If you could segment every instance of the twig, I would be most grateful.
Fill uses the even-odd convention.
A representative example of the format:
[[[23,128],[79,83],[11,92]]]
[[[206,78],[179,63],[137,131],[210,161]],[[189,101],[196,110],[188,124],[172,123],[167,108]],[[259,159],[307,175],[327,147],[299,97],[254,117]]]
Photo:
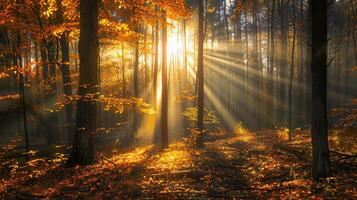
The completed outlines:
[[[334,59],[336,57],[332,57],[328,63],[326,67],[327,68],[328,68]]]
[[[244,188],[234,188],[221,191],[217,191],[216,193],[225,193],[235,191],[253,190],[264,191],[270,192],[275,191],[291,189],[306,189],[306,187],[298,186],[285,186],[287,187],[283,187],[269,188],[271,189],[267,188],[256,188],[252,187]]]
[[[278,175],[274,176],[265,177],[261,180],[264,181],[262,182],[267,181],[271,179],[281,178],[287,175],[288,175],[288,171],[284,171],[284,172]]]
[[[38,194],[27,193],[20,191],[15,191],[17,198],[20,198],[20,200],[22,195],[22,197],[35,198],[48,198],[49,196]]]
[[[113,164],[115,168],[118,168],[118,165],[109,159],[102,155],[102,157],[101,155],[102,160],[108,161],[106,162]]]

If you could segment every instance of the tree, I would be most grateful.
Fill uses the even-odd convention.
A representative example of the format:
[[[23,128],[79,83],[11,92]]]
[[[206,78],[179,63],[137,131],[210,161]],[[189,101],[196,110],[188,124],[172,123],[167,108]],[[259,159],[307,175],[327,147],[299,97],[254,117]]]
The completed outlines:
[[[197,92],[197,105],[198,109],[197,120],[197,132],[198,130],[195,146],[201,148],[203,147],[203,130],[204,126],[203,122],[204,114],[204,81],[203,60],[203,46],[204,38],[203,27],[204,29],[203,20],[204,20],[203,15],[204,10],[203,5],[203,0],[199,0],[198,3],[199,14],[198,27],[198,65],[197,72],[198,78],[197,76],[198,81]]]
[[[282,106],[285,102],[286,88],[285,86],[287,82],[286,81],[287,75],[286,77],[287,59],[288,44],[287,35],[288,28],[287,26],[287,22],[288,18],[286,17],[287,13],[287,7],[288,1],[284,0],[279,0],[278,3],[278,11],[280,19],[280,30],[281,36],[280,34],[281,39],[280,48],[280,64],[279,75],[280,79],[278,83],[279,83],[279,93],[278,98],[280,99],[278,100],[282,102]],[[285,111],[284,107],[280,108]]]
[[[99,74],[98,73],[98,0],[80,0],[80,32],[79,47],[80,67],[80,71],[77,106],[76,121],[76,127],[72,152],[69,162],[73,164],[85,164],[93,162],[94,158],[94,135],[96,131],[96,99],[98,95]]]
[[[70,100],[72,96],[72,86],[70,74],[69,60],[70,62],[69,53],[69,46],[68,35],[68,31],[65,31],[61,36],[59,40],[61,47],[61,51],[62,61],[60,69],[61,69],[62,73],[63,89],[65,97],[66,98],[70,101]],[[73,135],[73,108],[72,103],[67,103],[65,106],[66,112],[66,116],[67,124],[68,122],[70,128],[68,130],[68,138],[71,143],[73,141]],[[57,8],[57,20],[60,24],[64,23],[63,8],[62,3],[58,0],[56,0]]]
[[[311,123],[312,139],[312,149],[313,153],[312,166],[312,175],[314,180],[327,177],[331,175],[329,157],[328,135],[327,124],[327,46],[328,42],[327,37],[327,12],[328,6],[327,0],[310,0],[311,9],[312,39],[311,65],[312,87],[312,119]]]
[[[168,99],[167,72],[167,28],[166,15],[166,11],[163,11],[162,24],[162,98],[161,119],[161,149],[167,149],[168,147]]]
[[[292,128],[292,96],[294,72],[295,50],[296,31],[296,9],[295,0],[293,0],[293,37],[291,55],[291,66],[290,70],[289,87],[288,101],[289,109],[289,119],[288,123],[289,127],[289,131],[288,135],[290,141],[291,140]]]

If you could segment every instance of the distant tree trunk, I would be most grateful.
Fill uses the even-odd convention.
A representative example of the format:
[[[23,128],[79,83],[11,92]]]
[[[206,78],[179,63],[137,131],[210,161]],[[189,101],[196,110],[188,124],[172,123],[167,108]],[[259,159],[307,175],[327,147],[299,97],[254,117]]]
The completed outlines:
[[[24,75],[27,71],[23,68],[21,51],[21,43],[22,45],[21,38],[21,34],[20,29],[16,29],[16,36],[13,51],[17,53],[13,56],[13,64],[18,67],[22,70],[24,70],[24,74],[22,73],[18,73],[19,79],[18,86],[21,104],[21,105],[23,109],[22,115],[23,115],[24,130],[25,148],[28,152],[30,149],[29,139],[27,123],[26,105],[24,81]],[[21,20],[19,18],[19,12],[17,12],[16,17],[17,20]],[[16,0],[16,4],[19,4],[19,0]]]
[[[133,79],[133,88],[134,96],[135,98],[139,98],[139,56],[140,58],[139,51],[139,38],[135,41],[134,52],[134,60]],[[132,126],[133,130],[133,133],[130,139],[132,142],[137,132],[138,118],[138,114],[136,110],[136,106],[134,104],[133,122]],[[140,28],[139,24],[136,24],[135,27],[135,32],[139,34]]]
[[[126,66],[125,57],[125,52],[123,42],[121,44],[121,52],[122,56],[121,54],[122,62],[122,97],[125,98],[126,96],[126,86],[125,71],[125,67],[126,69],[125,64]]]
[[[306,54],[305,59],[305,80],[304,95],[305,93],[304,100],[304,108],[305,106],[304,112],[306,116],[306,122],[310,121],[311,119],[310,105],[311,103],[311,89],[310,91],[311,85],[311,54],[312,56],[311,49],[311,31],[312,27],[311,20],[311,5],[309,2],[307,10],[307,22],[305,26],[305,36],[307,41],[305,45],[305,50]]]
[[[269,94],[271,94],[272,95],[274,91],[273,92],[274,76],[275,58],[275,25],[274,21],[275,5],[276,0],[273,0],[272,3],[270,18],[270,49],[271,47],[270,54],[269,63],[269,67],[268,69],[270,78],[269,81]],[[274,106],[271,107],[274,108]]]
[[[144,76],[142,87],[143,87],[142,91],[144,91],[145,90],[148,83],[149,76],[148,73],[148,61],[147,56],[148,58],[147,53],[147,31],[148,27],[146,26],[144,26],[144,62],[145,60],[144,68],[143,72]]]
[[[312,139],[312,149],[313,153],[312,166],[312,176],[315,181],[321,178],[329,177],[331,174],[330,168],[328,139],[327,110],[327,43],[328,45],[327,36],[327,0],[310,0],[312,21],[312,46],[311,63],[312,85],[312,119],[311,123]]]
[[[299,52],[298,56],[299,60],[299,63],[297,63],[299,68],[298,75],[298,83],[299,83],[297,88],[299,96],[297,97],[300,99],[297,103],[297,108],[301,114],[300,115],[300,116],[304,116],[303,112],[303,108],[304,102],[303,100],[305,95],[304,92],[304,82],[303,78],[304,70],[304,31],[303,24],[305,24],[304,17],[304,6],[305,2],[301,0],[300,5],[300,9],[299,7],[300,12],[298,24],[302,24],[296,28],[300,29],[299,32],[298,40],[299,40],[298,44]],[[303,120],[299,125],[304,124]]]
[[[186,42],[187,44],[186,28],[186,20],[183,20],[183,41],[184,39],[183,43],[184,47],[183,45],[183,58],[184,62],[185,74],[185,84],[189,83],[188,82],[188,74],[187,57],[187,46]]]
[[[70,74],[69,61],[70,61],[69,56],[69,44],[67,32],[66,32],[64,33],[63,33],[59,40],[59,42],[60,40],[62,61],[61,66],[62,75],[63,87],[65,98],[69,102],[66,102],[65,106],[66,114],[66,118],[68,126],[68,138],[70,143],[74,142],[73,141],[73,130],[74,132],[73,125],[74,121],[73,116],[73,105],[71,101],[72,95],[72,86]],[[58,6],[57,13],[57,21],[60,25],[64,22],[63,15],[63,9],[62,4],[60,0],[56,0],[57,8]]]
[[[49,98],[50,102],[54,100],[56,93],[57,87],[56,68],[56,59],[55,55],[56,51],[56,45],[54,39],[51,39],[47,44],[48,57],[49,67],[49,80],[50,92],[49,90],[46,96]]]
[[[354,51],[355,65],[357,65],[357,41],[356,34],[354,32],[356,31],[353,31],[352,34],[353,43],[354,47]]]
[[[347,104],[348,102],[348,76],[350,64],[351,63],[349,57],[350,42],[351,28],[352,30],[351,16],[349,16],[349,19],[347,23],[348,28],[347,35],[347,41],[345,51],[345,59],[344,66],[345,64],[344,73],[345,71],[344,78],[344,103]]]
[[[258,64],[259,59],[258,50],[258,18],[257,1],[255,0],[253,0],[253,9],[252,13],[253,17],[253,52],[253,68],[257,70],[255,71],[258,72],[259,68],[259,62]]]
[[[203,147],[203,143],[204,117],[204,79],[203,58],[203,49],[204,43],[203,45],[204,40],[203,27],[204,29],[203,20],[203,14],[204,10],[203,5],[203,0],[199,0],[198,5],[199,12],[198,29],[198,66],[197,73],[198,85],[197,90],[198,88],[197,94],[198,98],[197,99],[197,111],[198,109],[197,118],[197,126],[198,134],[196,140],[196,144],[195,142],[196,147],[201,148]]]
[[[62,62],[61,67],[63,83],[64,93],[65,97],[68,101],[65,106],[66,112],[66,117],[69,129],[68,128],[69,135],[68,133],[68,138],[70,142],[73,142],[73,125],[74,121],[73,116],[73,105],[71,101],[72,95],[72,84],[70,74],[69,61],[69,43],[66,35],[63,35],[60,39],[61,48]]]
[[[248,76],[249,59],[249,43],[248,28],[248,15],[247,17],[248,13],[246,9],[245,11],[245,15],[244,13],[245,18],[244,23],[245,21],[245,40],[246,56],[246,76]]]
[[[159,23],[157,20],[155,27],[155,55],[154,62],[153,79],[153,88],[154,104],[153,102],[155,109],[157,106],[157,101],[156,103],[157,97],[157,82],[158,74],[159,56]]]
[[[299,56],[300,62],[299,60],[300,68],[300,72],[299,79],[300,83],[303,83],[303,78],[304,61],[304,51],[303,46],[304,31],[302,27],[302,26],[299,27],[301,28],[300,30],[299,47],[300,53],[299,51]],[[304,2],[300,2],[300,23],[305,23],[304,20]],[[302,92],[302,87],[300,89]],[[300,103],[302,103],[301,101]]]
[[[79,46],[80,68],[80,72],[78,92],[79,99],[77,101],[76,127],[72,152],[70,157],[69,162],[73,164],[87,164],[94,161],[94,139],[96,131],[96,114],[96,107],[97,109],[96,100],[99,91],[98,60],[98,0],[80,0],[80,33]]]
[[[288,135],[289,137],[289,141],[291,140],[292,130],[292,100],[293,82],[294,73],[295,49],[296,31],[296,15],[295,0],[293,0],[293,35],[291,59],[291,66],[289,84],[289,98],[288,96],[289,104],[289,131]]]
[[[42,41],[40,47],[41,55],[42,71],[42,77],[45,83],[46,84],[47,84],[48,74],[47,56],[47,52],[46,45],[44,41]]]
[[[238,57],[240,62],[243,64],[244,57],[243,56],[243,51],[242,46],[243,48],[242,41],[241,21],[241,17],[242,13],[240,11],[237,15],[235,31],[235,44],[237,45],[236,49],[238,49],[238,53],[239,53]]]
[[[227,14],[227,8],[226,1],[223,1],[223,8],[224,6],[223,11],[224,23],[226,31],[226,39],[229,45],[230,43],[230,35],[229,26]]]
[[[137,41],[139,40],[135,41],[134,58],[134,63],[133,78],[134,96],[134,97],[138,98],[139,96],[139,79],[138,75],[139,67],[139,41]],[[136,25],[135,32],[139,33],[139,25]]]
[[[280,61],[279,78],[280,76],[279,85],[279,98],[278,98],[281,103],[282,106],[286,103],[286,99],[285,97],[286,93],[286,89],[285,85],[287,81],[286,82],[287,75],[286,77],[287,59],[287,54],[288,50],[287,45],[287,40],[286,13],[286,4],[287,4],[285,0],[279,0],[279,9],[280,23],[281,41],[281,45],[280,50],[281,54]],[[281,107],[282,111],[280,112],[285,113],[285,111],[284,106]],[[279,115],[282,116],[281,120],[283,120],[284,114]]]
[[[25,143],[25,147],[27,151],[30,150],[30,146],[29,139],[27,123],[26,104],[24,84],[24,74],[20,73],[19,74],[19,88],[20,98],[23,110],[23,116]],[[18,65],[22,70],[23,66],[22,63],[22,59],[21,52],[18,52],[16,55],[15,62],[14,64],[16,65],[18,61]],[[16,33],[16,46],[19,51],[21,47],[21,39],[20,30],[17,30]]]
[[[163,11],[162,30],[162,95],[161,126],[161,149],[166,149],[169,147],[168,144],[168,94],[167,67],[167,28],[166,15],[166,11]]]
[[[357,66],[357,40],[355,30],[355,26],[352,26],[352,31],[351,33],[353,42],[354,50],[354,55],[355,63],[356,64],[353,64]],[[356,16],[353,0],[348,1],[350,2],[352,17],[353,20],[354,18],[355,20]]]
[[[48,58],[49,74],[47,91],[45,91],[45,105],[49,107],[53,106],[54,103],[56,98],[57,90],[56,64],[57,63],[56,54],[56,46],[55,39],[51,38],[47,43],[47,49],[48,55],[47,53]],[[58,121],[58,113],[56,112],[51,112],[46,118],[46,120],[49,124],[47,132],[47,144],[55,144],[58,139],[59,133],[60,132],[56,126],[56,125]]]
[[[271,45],[270,46],[271,50],[270,51],[270,55],[269,74],[272,75],[273,75],[274,69],[275,50],[275,27],[274,22],[275,16],[274,18],[275,8],[275,0],[273,0],[272,7],[271,6],[270,23],[270,27],[271,25],[270,32],[270,41]],[[271,83],[274,81],[270,81]]]
[[[263,68],[263,56],[262,58],[263,54],[262,46],[261,42],[262,43],[261,25],[262,27],[261,23],[262,23],[260,19],[259,12],[259,10],[255,11],[257,12],[257,36],[258,40],[257,41],[258,45],[257,43],[258,51],[257,49],[258,55],[258,63],[260,74],[260,79],[264,78],[262,77],[263,75],[262,76]]]

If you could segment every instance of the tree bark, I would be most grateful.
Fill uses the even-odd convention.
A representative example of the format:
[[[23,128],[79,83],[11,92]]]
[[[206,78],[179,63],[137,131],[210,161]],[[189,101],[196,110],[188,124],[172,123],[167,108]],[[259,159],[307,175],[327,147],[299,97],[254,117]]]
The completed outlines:
[[[328,45],[327,36],[327,0],[310,0],[311,7],[312,27],[312,46],[311,63],[312,85],[312,119],[311,123],[312,139],[312,149],[313,153],[312,166],[312,176],[315,181],[321,178],[329,177],[331,173],[330,169],[329,152],[327,122],[327,43]]]
[[[73,141],[73,130],[74,132],[73,125],[74,121],[73,116],[73,107],[71,97],[72,99],[72,85],[71,81],[69,64],[70,60],[69,55],[69,43],[68,39],[67,32],[64,32],[61,36],[59,40],[61,48],[61,54],[62,58],[60,67],[61,67],[62,74],[62,78],[64,94],[65,98],[67,101],[65,105],[66,114],[66,118],[68,126],[68,138],[70,143],[74,142]],[[60,24],[64,23],[63,14],[63,10],[62,3],[58,0],[56,0],[57,7],[57,23]]]
[[[155,27],[155,56],[154,61],[153,78],[153,91],[154,101],[153,103],[155,108],[157,108],[157,82],[158,74],[159,56],[159,23],[157,20]]]
[[[99,91],[98,60],[98,0],[80,0],[80,33],[79,46],[80,68],[80,72],[78,94],[79,98],[77,102],[76,127],[72,152],[69,162],[73,164],[86,164],[94,162],[94,140],[96,129],[96,108],[97,110],[96,100]]]
[[[295,49],[296,31],[296,15],[295,0],[293,0],[293,35],[291,59],[291,66],[289,84],[289,94],[288,98],[289,102],[289,123],[288,121],[289,129],[288,136],[290,142],[292,135],[292,101],[293,83],[294,73]]]
[[[163,11],[162,28],[162,97],[161,118],[161,149],[166,149],[169,147],[168,144],[168,98],[167,67],[167,28],[166,15],[166,11]]]
[[[198,31],[198,65],[197,72],[198,78],[197,76],[198,81],[197,94],[198,98],[197,99],[197,132],[198,130],[195,146],[199,148],[203,148],[203,144],[204,116],[204,79],[203,58],[203,49],[204,43],[203,45],[204,39],[203,28],[203,14],[204,10],[203,5],[203,0],[199,0],[198,4],[199,10]]]

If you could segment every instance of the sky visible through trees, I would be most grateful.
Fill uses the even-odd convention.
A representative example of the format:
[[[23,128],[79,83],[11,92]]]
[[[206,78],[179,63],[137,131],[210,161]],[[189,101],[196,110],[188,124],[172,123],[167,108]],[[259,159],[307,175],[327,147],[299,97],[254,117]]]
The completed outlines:
[[[357,171],[357,130],[357,1],[353,0],[90,0],[0,0],[0,199],[146,199],[270,199],[309,199],[322,198],[353,199],[357,197],[356,185]]]

